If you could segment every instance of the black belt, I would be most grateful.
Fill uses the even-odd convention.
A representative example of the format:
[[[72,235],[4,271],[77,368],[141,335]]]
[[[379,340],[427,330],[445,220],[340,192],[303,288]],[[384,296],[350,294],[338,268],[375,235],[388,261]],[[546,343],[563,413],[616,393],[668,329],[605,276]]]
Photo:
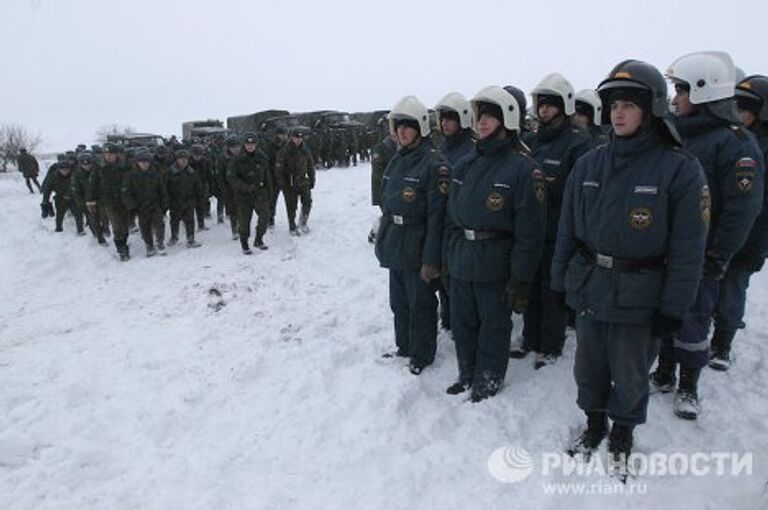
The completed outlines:
[[[661,256],[656,257],[636,258],[631,258],[615,257],[596,252],[591,249],[583,242],[579,240],[577,248],[580,254],[590,262],[599,267],[622,272],[634,272],[643,269],[658,271],[662,271],[665,267],[665,257]]]
[[[423,219],[419,217],[413,216],[408,216],[392,214],[391,217],[392,223],[399,226],[416,225],[425,223]]]
[[[469,241],[479,241],[495,239],[507,238],[512,237],[510,233],[501,231],[481,230],[476,230],[464,228],[463,230],[464,238]]]

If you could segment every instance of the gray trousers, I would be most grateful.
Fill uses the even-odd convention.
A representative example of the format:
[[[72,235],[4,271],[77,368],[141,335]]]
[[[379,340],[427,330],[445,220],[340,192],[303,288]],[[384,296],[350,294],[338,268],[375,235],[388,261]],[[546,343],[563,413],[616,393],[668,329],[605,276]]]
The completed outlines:
[[[606,412],[611,420],[621,425],[638,425],[646,422],[649,393],[649,371],[658,353],[660,339],[651,337],[651,324],[623,324],[600,322],[580,314],[576,319],[577,345],[574,373],[578,389],[577,405],[584,411]]]

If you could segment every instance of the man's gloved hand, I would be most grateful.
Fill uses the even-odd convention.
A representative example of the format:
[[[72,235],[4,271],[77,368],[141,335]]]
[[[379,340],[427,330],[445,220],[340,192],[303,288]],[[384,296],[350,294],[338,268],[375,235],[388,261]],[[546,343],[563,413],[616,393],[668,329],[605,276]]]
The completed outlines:
[[[423,282],[427,284],[436,279],[440,277],[440,271],[435,267],[429,264],[423,263],[420,270],[420,278]]]
[[[676,336],[678,335],[682,327],[682,319],[672,318],[660,312],[656,312],[652,320],[652,324],[651,333],[654,338],[666,338]]]
[[[729,265],[729,267],[752,273],[759,272],[762,268],[766,259],[750,250],[745,249],[736,254]]]
[[[505,288],[503,296],[503,301],[506,307],[510,309],[515,313],[522,314],[528,306],[529,302],[531,288],[531,284],[519,281],[512,277],[511,277]]]
[[[722,279],[728,267],[728,259],[722,254],[715,252],[706,252],[703,270],[703,276],[710,279],[717,281]]]

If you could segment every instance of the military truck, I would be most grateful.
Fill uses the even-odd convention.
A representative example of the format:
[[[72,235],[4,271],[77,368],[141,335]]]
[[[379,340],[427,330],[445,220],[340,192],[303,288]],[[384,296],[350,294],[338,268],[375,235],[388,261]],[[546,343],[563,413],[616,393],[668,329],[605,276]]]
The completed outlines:
[[[246,115],[227,117],[227,128],[237,134],[241,134],[248,132],[259,132],[262,125],[269,119],[277,117],[287,116],[290,112],[283,110],[267,110]]]
[[[203,139],[209,137],[214,137],[216,136],[225,137],[230,131],[224,127],[224,123],[219,120],[215,119],[206,119],[208,120],[191,121],[182,123],[182,137],[183,141],[188,142],[195,138],[199,138]]]
[[[353,120],[348,112],[334,111],[329,111],[320,115],[313,127],[322,130],[336,126],[349,124]]]
[[[259,131],[267,135],[273,134],[278,127],[283,127],[289,131],[296,130],[301,130],[308,133],[311,129],[303,123],[302,115],[298,114],[291,114],[282,116],[269,118],[261,125]]]
[[[132,148],[145,147],[151,149],[164,145],[164,140],[162,136],[148,133],[130,133],[128,134],[108,134],[106,138],[107,142],[119,144],[127,148]]]

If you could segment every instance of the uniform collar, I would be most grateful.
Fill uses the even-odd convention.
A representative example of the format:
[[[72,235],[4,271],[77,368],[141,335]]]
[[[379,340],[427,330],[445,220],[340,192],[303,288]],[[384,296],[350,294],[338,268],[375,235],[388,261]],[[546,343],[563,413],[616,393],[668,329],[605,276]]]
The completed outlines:
[[[494,156],[502,152],[512,146],[513,142],[513,137],[509,135],[503,138],[495,138],[489,139],[490,137],[483,140],[478,140],[475,145],[478,153],[483,156],[490,157]]]
[[[696,136],[720,127],[727,126],[731,123],[727,121],[716,117],[705,111],[700,112],[700,113],[688,116],[676,117],[676,126],[679,133],[683,138]]]

